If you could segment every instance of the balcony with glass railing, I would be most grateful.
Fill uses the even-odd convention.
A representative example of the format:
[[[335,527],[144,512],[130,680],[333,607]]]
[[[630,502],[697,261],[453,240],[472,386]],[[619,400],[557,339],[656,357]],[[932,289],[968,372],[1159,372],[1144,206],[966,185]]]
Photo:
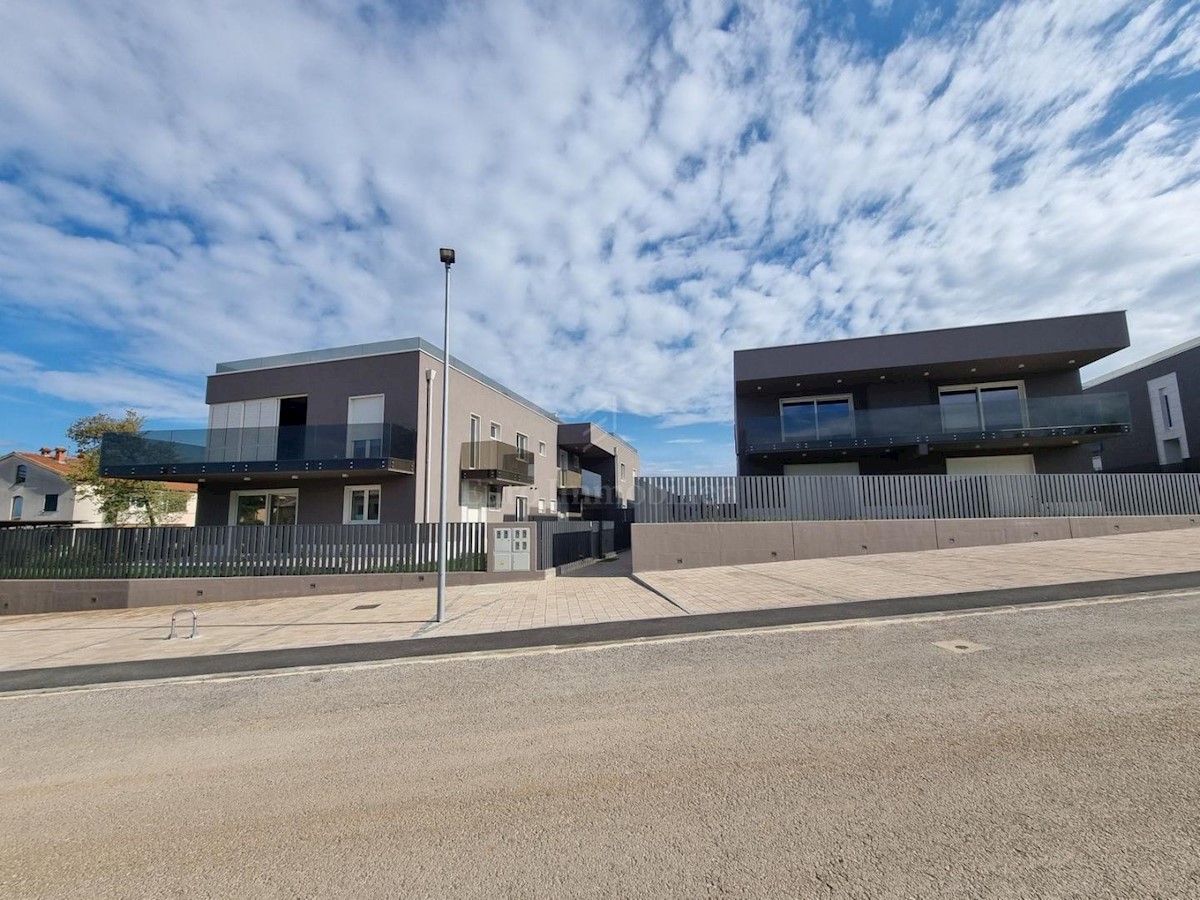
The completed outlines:
[[[365,470],[382,470],[411,475],[415,470],[416,436],[412,429],[389,423],[354,425],[319,425],[213,429],[155,430],[136,433],[110,433],[103,435],[100,454],[100,471],[105,477],[192,480],[199,477],[264,474],[292,474]]]
[[[520,485],[531,485],[534,481],[534,455],[530,450],[495,440],[468,441],[462,445],[460,461],[462,479],[497,484]]]
[[[1014,442],[1030,446],[1072,443],[1084,437],[1120,434],[1130,431],[1130,408],[1127,394],[1088,394],[1026,399],[1015,392],[968,389],[943,392],[940,404],[876,409],[854,409],[846,398],[817,399],[783,406],[780,415],[745,419],[739,433],[740,452],[764,454],[833,449],[879,449],[893,447]]]

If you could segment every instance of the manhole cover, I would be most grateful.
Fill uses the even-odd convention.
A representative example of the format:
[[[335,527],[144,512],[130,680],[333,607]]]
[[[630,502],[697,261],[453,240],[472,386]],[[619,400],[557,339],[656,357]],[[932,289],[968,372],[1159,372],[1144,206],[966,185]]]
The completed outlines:
[[[989,649],[988,647],[965,639],[953,640],[934,642],[934,646],[957,654],[967,654]]]
[[[352,608],[354,610],[368,610],[377,608],[381,605],[377,603],[375,604],[368,604],[358,605]]]

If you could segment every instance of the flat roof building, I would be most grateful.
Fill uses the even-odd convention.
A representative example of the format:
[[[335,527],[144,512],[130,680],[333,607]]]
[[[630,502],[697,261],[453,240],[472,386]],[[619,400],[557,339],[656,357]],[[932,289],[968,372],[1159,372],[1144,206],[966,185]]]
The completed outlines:
[[[198,483],[199,487],[198,525],[251,524],[421,522],[437,520],[441,461],[441,351],[419,337],[220,363],[207,383],[208,429],[105,436],[101,459],[103,475]],[[633,500],[629,473],[637,468],[637,451],[612,436],[599,444],[586,439],[594,425],[562,423],[556,416],[452,356],[449,422],[450,491],[447,514],[450,521],[493,521],[582,514],[585,507],[605,501],[621,505]],[[560,474],[574,464],[579,480]]]
[[[1124,311],[895,334],[737,351],[734,362],[738,474],[1072,473],[1092,471],[1090,445],[1100,438],[1124,434],[1130,430],[1129,403],[1123,393],[1082,394],[1079,369],[1130,345]]]

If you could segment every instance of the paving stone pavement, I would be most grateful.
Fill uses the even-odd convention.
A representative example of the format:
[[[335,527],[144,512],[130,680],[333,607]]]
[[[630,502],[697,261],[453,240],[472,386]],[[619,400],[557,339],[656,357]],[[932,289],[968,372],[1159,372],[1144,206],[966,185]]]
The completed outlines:
[[[1200,570],[1200,529],[1048,542],[812,560],[641,574],[648,589],[629,577],[629,555],[544,581],[451,588],[447,594],[447,622],[434,623],[435,589],[424,589],[199,605],[200,637],[166,641],[171,607],[0,618],[0,670],[33,668],[492,632],[650,618],[1056,584]]]
[[[739,611],[766,608],[1060,584],[1200,570],[1200,529],[1180,530],[1068,540],[784,562],[645,573],[640,578],[694,614]]]

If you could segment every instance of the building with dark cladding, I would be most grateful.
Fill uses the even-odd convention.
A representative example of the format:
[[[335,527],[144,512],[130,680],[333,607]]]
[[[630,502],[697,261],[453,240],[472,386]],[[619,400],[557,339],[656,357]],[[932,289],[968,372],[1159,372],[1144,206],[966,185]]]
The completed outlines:
[[[197,525],[256,524],[353,524],[437,522],[440,489],[442,362],[440,349],[416,338],[220,363],[206,385],[210,424],[204,429],[104,436],[100,469],[106,476],[198,484]],[[451,358],[448,521],[500,521],[585,516],[601,506],[624,508],[633,500],[639,457],[632,446],[590,423],[567,423],[459,360]]]
[[[1130,345],[1125,312],[1114,312],[887,335],[737,351],[734,361],[738,474],[879,474],[1082,473],[1092,471],[1091,448],[1099,439],[1108,442],[1130,432],[1130,401],[1121,391],[1083,393],[1079,369]]]
[[[1084,383],[1085,396],[1122,391],[1129,396],[1132,428],[1130,436],[1117,441],[1103,441],[1098,449],[1099,466],[1107,472],[1200,472],[1200,337]]]

